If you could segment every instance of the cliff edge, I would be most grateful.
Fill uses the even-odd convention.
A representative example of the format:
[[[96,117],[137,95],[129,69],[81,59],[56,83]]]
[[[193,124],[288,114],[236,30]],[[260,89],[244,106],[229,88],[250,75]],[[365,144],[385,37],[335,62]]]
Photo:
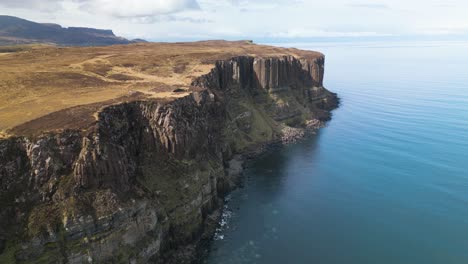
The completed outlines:
[[[42,75],[37,69],[41,60],[51,63],[54,54],[62,54],[60,66],[50,67],[44,76],[64,69],[81,75],[79,85],[59,88],[60,79],[47,81],[40,78],[23,89],[40,94],[45,90],[61,91],[67,89],[76,96],[74,105],[56,106],[54,95],[40,97],[43,103],[52,105],[33,119],[11,119],[13,115],[0,117],[11,124],[5,127],[0,144],[0,263],[193,263],[203,243],[211,239],[223,204],[224,195],[237,185],[239,174],[236,157],[262,144],[291,139],[309,129],[317,129],[330,118],[330,111],[338,105],[337,96],[323,87],[324,56],[320,53],[255,45],[249,42],[215,42],[167,44],[141,44],[100,48],[42,49],[0,56],[0,61],[34,57],[31,74]],[[90,102],[83,91],[89,76],[100,79],[104,90],[112,94]],[[85,69],[85,63],[92,63],[94,69],[105,63],[108,70],[102,76]],[[111,75],[123,74],[140,79],[110,80]],[[11,80],[30,78],[18,75],[25,68],[7,76]],[[87,54],[84,63],[79,63],[76,53]],[[115,87],[133,87],[129,90],[114,92]],[[45,58],[36,58],[38,54],[47,54]],[[24,103],[16,97],[19,106]]]

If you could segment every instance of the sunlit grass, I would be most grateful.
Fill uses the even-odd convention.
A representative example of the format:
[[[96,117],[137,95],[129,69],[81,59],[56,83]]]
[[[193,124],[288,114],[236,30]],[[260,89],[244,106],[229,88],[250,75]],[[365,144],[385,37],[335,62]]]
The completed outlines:
[[[21,131],[27,131],[24,124],[55,112],[64,111],[64,114],[54,116],[54,118],[64,118],[63,122],[49,120],[57,126],[48,127],[47,122],[33,128],[39,130],[58,129],[58,125],[64,124],[69,128],[86,125],[75,120],[94,120],[84,116],[105,105],[118,103],[119,100],[132,100],[132,95],[139,94],[135,99],[150,98],[175,98],[187,95],[190,91],[190,84],[198,77],[210,72],[216,61],[242,55],[258,56],[301,55],[299,50],[291,49],[280,49],[273,47],[255,45],[246,41],[235,42],[214,41],[210,42],[186,43],[143,43],[128,45],[119,45],[103,47],[57,47],[45,45],[30,45],[12,46],[0,48],[0,81],[0,131],[6,131],[23,124]],[[88,111],[81,111],[72,107],[91,105],[99,103],[99,107],[88,107]],[[173,92],[183,87],[183,92]],[[308,52],[308,56],[317,54]]]

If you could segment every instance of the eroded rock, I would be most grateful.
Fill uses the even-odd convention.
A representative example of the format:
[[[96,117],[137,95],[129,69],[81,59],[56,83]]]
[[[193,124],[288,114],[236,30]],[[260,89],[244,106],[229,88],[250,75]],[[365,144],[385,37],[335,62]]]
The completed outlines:
[[[292,141],[303,135],[304,129],[318,129],[330,116],[330,110],[337,106],[337,97],[322,87],[324,58],[304,59],[284,56],[271,58],[238,57],[217,62],[212,71],[194,81],[192,85],[205,89],[170,102],[138,101],[109,106],[99,112],[95,126],[86,132],[74,131],[47,134],[37,138],[12,138],[0,140],[0,200],[2,207],[0,214],[0,246],[23,237],[18,246],[4,249],[14,251],[13,257],[26,261],[46,257],[50,262],[93,263],[128,261],[132,263],[190,263],[198,252],[203,240],[209,239],[213,234],[225,193],[235,187],[242,170],[241,154],[263,144],[275,141]]]

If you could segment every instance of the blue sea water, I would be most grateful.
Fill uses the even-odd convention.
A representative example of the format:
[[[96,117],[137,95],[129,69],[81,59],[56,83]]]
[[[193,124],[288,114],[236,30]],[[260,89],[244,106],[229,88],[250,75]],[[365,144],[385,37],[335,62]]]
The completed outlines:
[[[206,262],[210,264],[253,263],[261,264],[292,263],[395,264],[468,263],[468,42],[376,43],[293,43],[286,45],[306,49],[319,50],[326,54],[325,87],[338,93],[342,102],[340,108],[334,111],[332,121],[313,138],[266,153],[254,161],[246,172],[245,187],[232,193],[225,212],[226,223],[218,233]]]

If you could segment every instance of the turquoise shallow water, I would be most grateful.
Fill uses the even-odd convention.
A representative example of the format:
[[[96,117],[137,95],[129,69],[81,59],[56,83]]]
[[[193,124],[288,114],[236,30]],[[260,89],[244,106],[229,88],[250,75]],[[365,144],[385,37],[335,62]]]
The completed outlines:
[[[343,104],[334,113],[333,120],[313,138],[265,154],[258,158],[246,172],[245,187],[232,193],[225,212],[226,224],[218,234],[206,263],[269,263],[343,263],[347,264],[380,263],[468,263],[468,42],[436,42],[404,43],[391,43],[289,44],[300,48],[320,50],[326,54],[326,87],[340,95]]]

